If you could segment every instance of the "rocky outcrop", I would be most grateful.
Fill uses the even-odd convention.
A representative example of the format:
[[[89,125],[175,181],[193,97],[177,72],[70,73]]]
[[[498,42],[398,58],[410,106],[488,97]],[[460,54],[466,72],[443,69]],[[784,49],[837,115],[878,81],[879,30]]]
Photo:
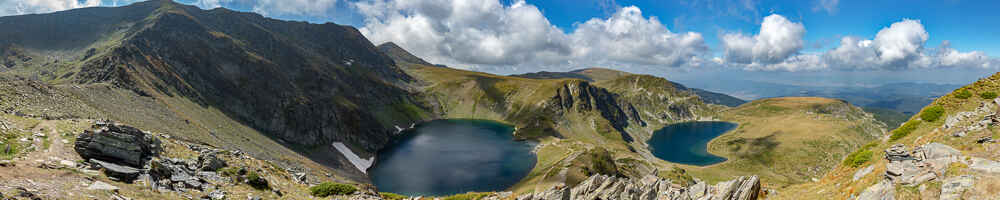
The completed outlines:
[[[926,181],[935,179],[944,172],[951,163],[961,161],[963,157],[959,151],[949,146],[938,143],[930,143],[916,148],[912,151],[907,151],[905,145],[897,144],[886,150],[886,158],[889,162],[886,166],[886,177],[894,183],[913,185],[917,185]]]
[[[153,136],[133,127],[118,124],[111,122],[99,122],[92,126],[92,130],[87,130],[78,136],[74,147],[75,151],[84,159],[93,159],[106,161],[136,167],[142,166],[150,157],[158,155],[161,150],[160,141]]]
[[[700,181],[691,186],[685,187],[673,184],[667,179],[660,179],[649,175],[641,180],[603,175],[595,175],[573,187],[565,187],[557,186],[547,190],[535,193],[522,195],[516,199],[521,200],[587,200],[610,199],[631,200],[664,199],[689,200],[746,200],[757,199],[761,190],[760,179],[756,176],[745,176],[732,180],[719,183],[713,186]]]
[[[895,200],[895,187],[893,183],[887,180],[884,180],[868,188],[858,196],[857,200]]]
[[[614,129],[621,133],[623,139],[627,142],[632,142],[632,138],[624,129],[630,125],[630,121],[639,124],[645,124],[637,113],[638,113],[632,105],[619,103],[617,94],[610,92],[606,89],[593,86],[588,82],[580,81],[568,83],[558,90],[557,95],[552,98],[553,102],[564,112],[598,112],[601,116],[609,121]],[[632,108],[631,113],[636,113],[632,115],[627,115],[624,108]]]
[[[944,180],[941,186],[941,191],[940,200],[955,200],[962,199],[961,196],[962,192],[972,187],[974,183],[974,177],[967,175],[952,177]]]

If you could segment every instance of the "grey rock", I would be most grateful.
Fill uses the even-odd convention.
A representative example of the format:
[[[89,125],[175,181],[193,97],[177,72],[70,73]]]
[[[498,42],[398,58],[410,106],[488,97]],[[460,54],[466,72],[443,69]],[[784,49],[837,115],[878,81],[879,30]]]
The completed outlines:
[[[101,168],[107,176],[114,178],[120,181],[131,182],[137,178],[140,174],[139,169],[127,166],[120,165],[95,159],[90,159],[89,162],[95,164]]]
[[[853,176],[853,181],[856,181],[868,174],[872,172],[874,168],[874,166],[868,166],[857,171]]]
[[[857,200],[895,200],[895,191],[894,184],[886,180],[884,180],[872,186],[871,186],[864,191],[858,196]]]
[[[722,182],[714,186],[710,186],[698,180],[695,185],[688,187],[683,187],[671,184],[669,180],[656,178],[642,180],[602,175],[595,175],[573,187],[565,187],[557,186],[544,191],[521,195],[516,199],[523,200],[549,200],[578,199],[585,200],[608,199],[635,200],[672,199],[738,200],[757,199],[760,191],[760,179],[756,176],[744,176],[730,181]]]
[[[203,199],[218,200],[222,200],[226,198],[226,194],[225,191],[219,190],[215,190],[204,196]]]
[[[217,157],[215,153],[204,153],[200,154],[198,159],[200,164],[200,170],[205,171],[215,171],[219,169],[223,168],[227,166],[226,162],[221,159]]]
[[[92,127],[92,130],[87,130],[78,136],[74,148],[78,154],[85,159],[98,159],[118,163],[135,167],[140,167],[151,157],[157,155],[161,150],[160,141],[153,136],[145,133],[133,127],[111,123],[99,122]]]
[[[86,188],[89,190],[98,190],[115,191],[119,190],[119,187],[114,186],[104,182],[98,181],[96,181]]]
[[[976,141],[978,144],[993,143],[996,141],[991,137],[993,136],[984,136]]]
[[[885,158],[888,160],[893,161],[897,161],[908,160],[913,159],[912,155],[906,149],[905,145],[901,144],[896,144],[885,150]]]
[[[971,159],[971,163],[969,166],[970,169],[981,172],[986,173],[993,173],[1000,174],[1000,162],[990,160],[981,158],[974,157]]]
[[[964,176],[952,177],[944,180],[941,186],[941,191],[940,200],[954,200],[961,199],[961,194],[967,189],[971,188],[974,184],[974,180],[972,176],[966,175],[962,175]]]
[[[306,183],[306,173],[302,172],[298,172],[300,173],[294,173],[293,175],[293,179],[298,183],[302,184]]]
[[[16,165],[15,161],[11,160],[0,160],[0,167],[12,167],[16,166]]]

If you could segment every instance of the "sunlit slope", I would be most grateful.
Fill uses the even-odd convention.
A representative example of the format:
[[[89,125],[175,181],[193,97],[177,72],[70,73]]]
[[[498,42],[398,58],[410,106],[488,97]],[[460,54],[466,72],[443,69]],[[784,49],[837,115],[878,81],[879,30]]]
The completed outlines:
[[[779,189],[791,184],[807,182],[820,177],[839,163],[842,157],[868,142],[876,139],[884,134],[885,126],[863,110],[840,100],[810,97],[788,97],[757,100],[719,114],[721,120],[737,123],[737,128],[711,141],[708,148],[708,152],[728,158],[726,162],[706,167],[687,167],[690,172],[697,177],[703,177],[713,180],[723,180],[742,175],[760,175],[764,184],[769,187]]]
[[[918,114],[909,119],[903,126],[894,130],[888,135],[856,151],[860,155],[848,158],[818,182],[798,185],[791,188],[788,194],[795,193],[821,199],[840,199],[862,195],[867,190],[876,191],[876,184],[886,189],[896,199],[948,199],[996,199],[1000,197],[1000,171],[989,171],[990,163],[996,163],[1000,158],[1000,144],[987,142],[979,143],[981,139],[986,137],[999,138],[996,122],[991,122],[989,117],[997,112],[996,92],[1000,92],[1000,74],[995,74],[958,89],[935,100]],[[915,147],[921,147],[934,143],[939,143],[946,147],[938,149],[955,149],[958,155],[955,160],[943,161],[933,159],[923,162],[933,179],[915,183],[894,182],[886,178],[890,162],[885,159],[886,149],[896,144],[904,144],[907,151],[916,151]],[[781,196],[785,199],[798,199],[805,196]],[[967,187],[956,183],[969,180]]]

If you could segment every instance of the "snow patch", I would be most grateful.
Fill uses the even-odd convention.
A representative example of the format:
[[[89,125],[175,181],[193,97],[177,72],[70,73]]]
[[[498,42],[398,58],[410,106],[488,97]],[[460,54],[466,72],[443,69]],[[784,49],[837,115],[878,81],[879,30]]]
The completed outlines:
[[[373,165],[374,161],[374,156],[370,158],[366,159],[361,158],[350,150],[346,145],[341,142],[333,142],[333,146],[340,152],[356,167],[362,172],[366,174],[368,169]]]

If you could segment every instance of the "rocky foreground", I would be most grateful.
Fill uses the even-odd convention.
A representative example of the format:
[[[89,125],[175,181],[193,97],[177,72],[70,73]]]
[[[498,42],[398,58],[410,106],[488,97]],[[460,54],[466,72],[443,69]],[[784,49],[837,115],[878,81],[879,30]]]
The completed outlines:
[[[572,199],[589,200],[607,199],[636,200],[668,199],[673,200],[744,200],[757,199],[761,191],[760,179],[756,176],[746,176],[712,185],[699,181],[693,185],[685,187],[673,184],[667,179],[659,179],[649,176],[639,180],[601,175],[595,175],[574,187],[555,187],[542,192],[518,196],[517,200],[568,200]]]

